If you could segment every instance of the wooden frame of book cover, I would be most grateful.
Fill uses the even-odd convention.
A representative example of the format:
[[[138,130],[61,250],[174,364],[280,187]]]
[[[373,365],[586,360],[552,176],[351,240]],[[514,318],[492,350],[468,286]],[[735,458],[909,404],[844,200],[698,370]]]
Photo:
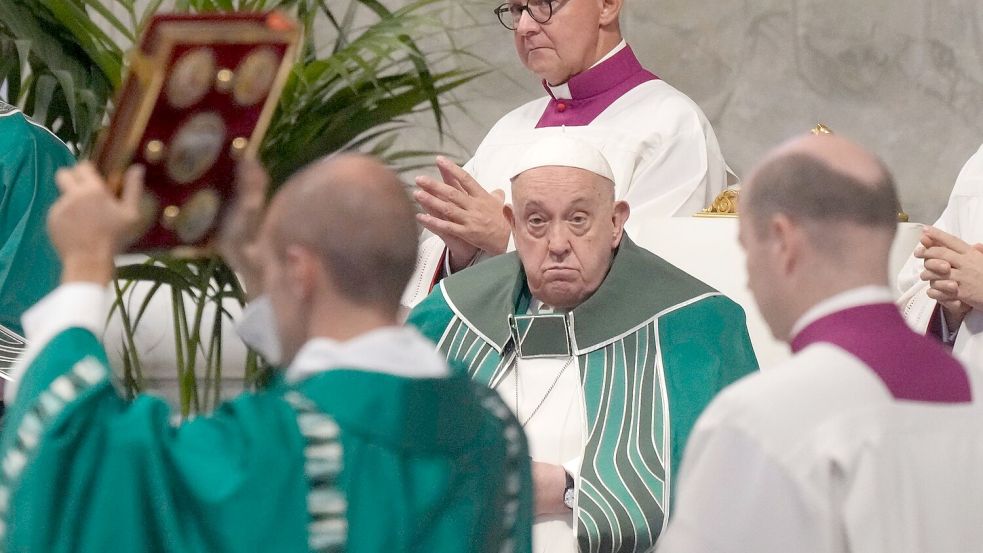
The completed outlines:
[[[263,13],[195,14],[159,14],[150,22],[138,48],[130,54],[129,72],[118,95],[110,125],[100,138],[92,159],[116,192],[120,191],[124,171],[132,164],[142,164],[146,167],[145,190],[141,203],[139,237],[130,247],[130,251],[168,251],[181,255],[209,255],[222,214],[233,196],[236,159],[255,155],[274,114],[281,93],[296,58],[302,32],[298,25],[280,12]]]

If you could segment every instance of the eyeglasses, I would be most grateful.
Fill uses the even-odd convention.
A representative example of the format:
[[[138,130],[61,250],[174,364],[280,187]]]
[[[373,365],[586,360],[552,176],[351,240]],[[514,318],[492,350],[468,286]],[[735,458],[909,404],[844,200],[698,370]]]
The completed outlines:
[[[550,20],[553,14],[553,6],[558,0],[528,0],[526,4],[510,3],[505,3],[496,8],[494,11],[502,25],[512,31],[516,30],[520,22],[523,12],[528,12],[534,21],[540,24],[545,24]]]

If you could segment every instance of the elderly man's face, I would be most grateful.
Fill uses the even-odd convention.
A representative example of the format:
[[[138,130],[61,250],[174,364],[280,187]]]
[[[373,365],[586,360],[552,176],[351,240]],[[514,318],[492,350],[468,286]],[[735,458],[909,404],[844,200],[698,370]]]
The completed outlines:
[[[530,70],[553,85],[563,84],[573,76],[586,70],[596,61],[598,45],[602,4],[601,0],[555,0],[553,4],[553,17],[545,24],[537,23],[528,13],[524,13],[514,33],[516,49],[523,64]],[[516,4],[525,5],[524,1],[515,1]]]
[[[514,178],[512,192],[513,204],[504,210],[512,226],[517,250],[525,271],[532,296],[548,305],[559,308],[573,308],[591,296],[603,282],[622,237],[624,223],[630,213],[626,202],[614,202],[613,183],[589,171],[566,167],[543,167],[529,170]]]

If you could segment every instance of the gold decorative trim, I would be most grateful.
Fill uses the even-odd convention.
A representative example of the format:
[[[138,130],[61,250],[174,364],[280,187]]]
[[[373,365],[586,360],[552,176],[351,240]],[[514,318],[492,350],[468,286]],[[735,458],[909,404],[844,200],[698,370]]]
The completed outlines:
[[[733,186],[725,189],[716,197],[711,206],[695,214],[694,217],[707,218],[734,218],[738,217],[738,207],[740,191],[740,186]]]
[[[814,135],[822,135],[833,134],[830,128],[828,128],[824,123],[819,123],[810,131]]]

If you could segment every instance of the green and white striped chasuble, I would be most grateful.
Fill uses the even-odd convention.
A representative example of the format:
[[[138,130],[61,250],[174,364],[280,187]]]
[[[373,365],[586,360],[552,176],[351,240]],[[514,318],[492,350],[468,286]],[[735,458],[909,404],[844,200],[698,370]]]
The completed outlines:
[[[584,394],[586,421],[586,441],[578,483],[577,535],[581,552],[642,552],[651,548],[664,528],[672,499],[673,470],[679,466],[687,437],[699,414],[720,389],[758,368],[740,306],[664,260],[634,244],[626,235],[600,288],[588,300],[565,315],[570,349],[577,357]],[[449,359],[465,365],[473,378],[494,388],[513,367],[516,347],[510,327],[510,316],[527,313],[530,297],[518,254],[510,252],[443,280],[430,296],[412,312],[408,321],[421,329]]]
[[[334,368],[291,385],[280,382],[266,392],[242,395],[213,414],[176,426],[165,402],[145,395],[127,403],[115,392],[103,348],[91,332],[76,327],[56,335],[27,368],[0,437],[0,551],[64,553],[127,552],[189,553],[346,551],[351,552],[529,552],[531,508],[529,466],[524,438],[509,410],[494,393],[461,374],[441,379],[410,379],[379,373]]]

